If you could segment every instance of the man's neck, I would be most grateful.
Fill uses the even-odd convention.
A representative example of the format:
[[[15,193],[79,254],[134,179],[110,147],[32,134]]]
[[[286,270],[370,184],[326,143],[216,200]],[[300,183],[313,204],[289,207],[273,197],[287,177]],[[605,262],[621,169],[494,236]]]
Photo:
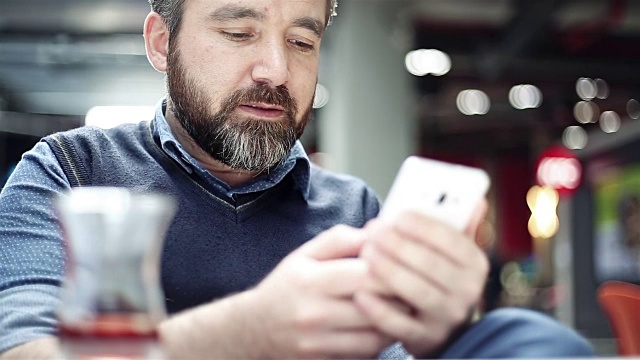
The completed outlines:
[[[187,153],[188,153],[204,167],[208,171],[214,176],[227,184],[232,188],[238,187],[246,183],[258,175],[258,172],[253,172],[242,170],[232,168],[213,158],[196,144],[179,122],[173,115],[167,106],[165,117],[172,133],[176,139],[182,146]]]

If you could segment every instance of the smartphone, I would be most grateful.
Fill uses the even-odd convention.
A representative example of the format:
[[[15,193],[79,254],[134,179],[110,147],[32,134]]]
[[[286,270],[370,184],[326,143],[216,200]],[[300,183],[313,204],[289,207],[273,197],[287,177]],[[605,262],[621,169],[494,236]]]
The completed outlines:
[[[410,155],[402,164],[383,205],[379,216],[385,218],[393,218],[399,216],[403,211],[411,209],[420,211],[429,216],[444,222],[453,227],[462,231],[467,226],[475,209],[480,202],[485,197],[490,185],[490,179],[486,172],[482,169],[439,161]]]

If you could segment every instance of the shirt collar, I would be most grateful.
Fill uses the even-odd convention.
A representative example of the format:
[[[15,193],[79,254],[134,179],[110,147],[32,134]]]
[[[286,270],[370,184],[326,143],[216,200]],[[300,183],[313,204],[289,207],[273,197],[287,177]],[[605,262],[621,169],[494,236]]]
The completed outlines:
[[[311,166],[310,161],[300,141],[296,141],[287,157],[267,173],[259,176],[245,184],[233,189],[206,170],[198,161],[185,151],[183,147],[176,139],[172,133],[164,114],[166,106],[166,99],[161,99],[158,104],[153,122],[153,136],[159,138],[163,151],[183,168],[189,174],[197,173],[218,190],[223,192],[230,198],[237,194],[246,194],[269,189],[282,181],[287,174],[291,173],[294,183],[305,200],[308,200],[309,190],[310,170]]]

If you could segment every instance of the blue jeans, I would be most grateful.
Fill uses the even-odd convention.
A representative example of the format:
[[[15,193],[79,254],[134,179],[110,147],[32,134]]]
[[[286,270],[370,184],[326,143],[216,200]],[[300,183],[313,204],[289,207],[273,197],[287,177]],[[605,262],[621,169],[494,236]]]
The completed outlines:
[[[587,340],[572,329],[558,322],[554,319],[544,314],[530,310],[515,308],[501,308],[487,314],[478,322],[472,325],[464,331],[438,356],[443,359],[496,358],[551,358],[574,357],[590,357],[595,355],[592,347]],[[380,359],[405,359],[410,356],[398,342],[380,353]]]

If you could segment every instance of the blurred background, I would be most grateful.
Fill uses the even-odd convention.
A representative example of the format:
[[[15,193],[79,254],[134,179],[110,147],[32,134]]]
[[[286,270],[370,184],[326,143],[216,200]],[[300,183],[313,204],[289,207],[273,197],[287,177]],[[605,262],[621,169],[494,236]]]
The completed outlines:
[[[640,67],[640,0],[339,0],[338,15],[324,39],[315,114],[302,140],[313,160],[324,167],[362,177],[384,198],[404,157],[413,154],[479,167],[491,174],[490,211],[478,239],[490,255],[493,267],[485,298],[485,309],[503,306],[525,306],[553,315],[590,338],[603,356],[615,353],[611,330],[597,302],[596,290],[604,281],[616,279],[640,284],[640,122]],[[116,123],[151,118],[154,106],[164,93],[164,77],[147,63],[141,31],[149,6],[145,0],[0,0],[0,187],[22,155],[44,135],[89,124],[108,127]]]

